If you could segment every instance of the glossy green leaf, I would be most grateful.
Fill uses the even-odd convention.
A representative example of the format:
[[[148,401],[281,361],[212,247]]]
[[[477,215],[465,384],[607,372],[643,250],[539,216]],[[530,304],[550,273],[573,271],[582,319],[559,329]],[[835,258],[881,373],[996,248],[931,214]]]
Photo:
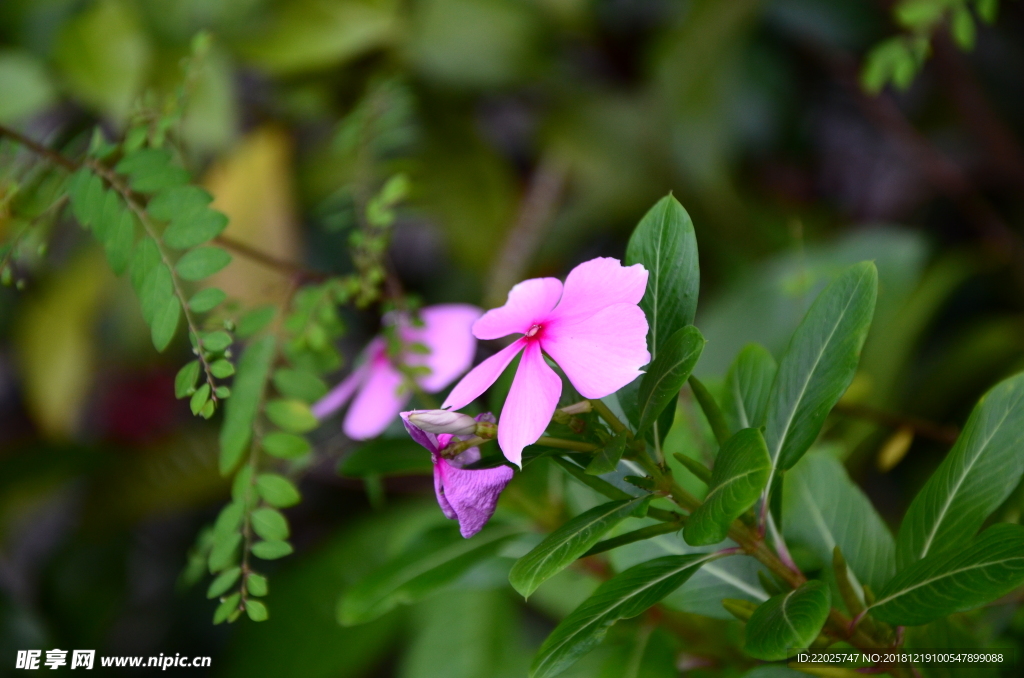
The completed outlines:
[[[311,449],[309,442],[301,436],[283,432],[273,432],[263,437],[262,446],[265,451],[272,456],[283,459],[293,459],[301,457],[308,453]]]
[[[795,332],[788,348],[780,363],[767,404],[765,437],[775,469],[790,469],[814,442],[829,412],[846,390],[855,375],[860,355],[873,315],[877,289],[877,270],[872,262],[863,262],[848,268],[819,294]]]
[[[585,469],[586,473],[592,475],[601,475],[615,471],[630,439],[626,431],[622,431],[614,436],[605,446],[595,452],[592,459]]]
[[[327,394],[327,387],[323,380],[312,373],[304,370],[283,368],[275,371],[273,378],[273,383],[278,392],[288,398],[301,400],[313,404]]]
[[[917,560],[932,553],[961,545],[975,534],[985,520],[1009,495],[1021,480],[1024,467],[1024,374],[1018,374],[993,387],[980,401],[971,414],[955,445],[914,499],[904,518],[897,539],[896,555],[897,567],[901,571]]]
[[[182,367],[178,372],[175,379],[175,394],[176,398],[180,399],[190,396],[195,387],[201,368],[198,360],[193,360]]]
[[[276,560],[290,555],[294,550],[292,546],[289,542],[281,540],[267,540],[257,542],[251,546],[252,555],[264,560]]]
[[[755,504],[769,478],[771,463],[763,436],[759,429],[747,428],[736,433],[723,444],[717,455],[713,469],[708,492],[702,504],[693,512],[688,520],[683,535],[688,544],[696,546],[717,544],[726,538],[731,523]]]
[[[517,560],[509,574],[509,581],[520,594],[527,597],[535,591],[539,585],[571,564],[600,540],[602,536],[639,508],[648,497],[644,496],[628,500],[613,501],[597,506],[570,520],[550,534],[529,552]]]
[[[288,523],[283,514],[272,508],[268,508],[264,507],[256,510],[251,515],[251,525],[256,534],[262,538],[268,540],[284,540],[288,538],[290,533]]]
[[[670,337],[685,326],[693,323],[696,310],[700,282],[697,244],[692,221],[684,208],[674,196],[668,195],[657,202],[640,221],[629,240],[626,252],[626,265],[641,263],[649,272],[646,292],[640,304],[646,315],[649,325],[648,344],[653,361]]]
[[[831,595],[828,585],[820,581],[809,581],[792,591],[774,596],[757,607],[747,624],[744,651],[751,656],[766,661],[786,660],[792,650],[808,648],[817,637],[826,622],[831,607]]]
[[[294,433],[303,433],[313,430],[319,425],[319,421],[312,413],[308,404],[299,400],[290,400],[278,399],[269,401],[266,405],[265,410],[268,417],[274,424],[287,431]]]
[[[641,380],[638,393],[638,406],[639,410],[637,436],[643,435],[655,422],[669,404],[675,402],[682,387],[686,382],[698,360],[705,344],[705,340],[697,328],[688,324],[670,336],[663,342],[658,354],[652,361]]]
[[[260,497],[271,506],[279,508],[285,508],[299,503],[301,496],[293,483],[286,478],[277,474],[265,473],[258,476],[256,482],[256,489]]]
[[[212,581],[207,591],[207,598],[211,599],[219,597],[232,587],[239,578],[242,570],[238,567],[234,567],[223,571]]]
[[[181,304],[176,296],[170,296],[161,307],[155,309],[151,327],[152,340],[156,349],[161,352],[168,346],[176,331],[181,314]]]
[[[192,281],[202,280],[225,268],[231,261],[231,255],[221,248],[210,246],[204,246],[192,250],[182,256],[175,266],[175,270],[182,279]]]
[[[730,429],[734,432],[746,428],[763,426],[768,398],[777,369],[777,364],[769,351],[759,344],[749,344],[740,352],[727,373],[724,400],[722,409]]]
[[[225,292],[216,288],[207,288],[198,292],[189,300],[188,305],[191,310],[200,313],[206,312],[221,304],[225,300],[227,296]]]
[[[251,439],[252,427],[276,350],[275,337],[267,336],[252,342],[244,351],[237,365],[237,373],[233,381],[233,397],[226,402],[224,420],[220,433],[220,448],[219,467],[222,475],[228,475],[239,462]]]
[[[901,571],[879,592],[869,612],[873,617],[895,625],[921,625],[950,614],[971,609],[996,599],[1024,583],[1024,527],[1016,524],[996,524],[986,530],[966,546],[960,543],[951,548],[931,553]]]
[[[430,531],[417,540],[405,551],[357,583],[343,594],[338,607],[338,620],[342,625],[349,626],[368,622],[384,614],[399,605],[412,603],[452,583],[477,564],[495,555],[508,541],[519,533],[517,529],[506,526],[490,525],[471,539],[463,539],[455,526],[446,526]]]
[[[659,557],[633,566],[600,585],[593,594],[562,621],[541,645],[531,667],[530,678],[550,678],[562,673],[600,642],[610,626],[619,620],[637,616],[660,601],[678,588],[707,562],[716,558],[713,553]]]
[[[799,545],[811,550],[823,564],[832,562],[834,547],[839,546],[846,560],[851,582],[863,602],[862,584],[867,584],[877,593],[895,573],[894,539],[887,526],[862,491],[848,476],[842,463],[831,455],[821,452],[810,452],[785,475],[783,486],[782,517],[783,534],[790,545]]]

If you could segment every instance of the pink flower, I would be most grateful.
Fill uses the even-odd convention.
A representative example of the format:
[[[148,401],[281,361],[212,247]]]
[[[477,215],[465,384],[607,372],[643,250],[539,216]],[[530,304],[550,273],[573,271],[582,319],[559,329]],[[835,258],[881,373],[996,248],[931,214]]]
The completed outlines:
[[[356,370],[313,406],[312,411],[317,418],[323,419],[340,409],[355,396],[343,423],[343,430],[350,439],[363,440],[375,437],[382,433],[408,402],[410,393],[404,377],[387,355],[385,338],[378,336],[369,343],[359,358]],[[470,331],[471,325],[483,312],[477,307],[461,304],[444,304],[424,308],[419,312],[424,326],[414,327],[401,315],[397,320],[403,340],[408,343],[421,343],[429,349],[429,354],[410,353],[403,358],[407,366],[426,366],[431,372],[416,379],[418,384],[425,392],[434,393],[443,389],[471,366],[475,354],[476,342]]]
[[[434,468],[434,483],[437,500],[445,516],[459,521],[461,535],[467,539],[479,532],[493,515],[500,494],[513,476],[513,470],[507,465],[489,469],[468,470],[463,467],[480,459],[479,447],[469,448],[453,459],[446,459],[439,454],[449,443],[454,436],[448,433],[434,434],[420,429],[408,419],[413,412],[401,412],[402,420],[411,438],[431,452]],[[476,416],[476,421],[495,422],[493,415],[487,413]],[[468,439],[468,435],[459,439]]]
[[[489,311],[473,324],[473,334],[480,339],[494,339],[515,333],[524,335],[473,369],[456,385],[442,407],[457,409],[464,407],[491,386],[517,354],[524,353],[501,414],[497,441],[508,460],[520,466],[522,449],[542,436],[558,403],[562,380],[545,361],[544,353],[555,361],[579,393],[587,398],[602,398],[618,390],[641,374],[640,368],[651,360],[645,343],[649,324],[638,304],[645,291],[648,273],[640,263],[626,268],[615,258],[595,258],[572,269],[564,284],[554,277],[525,280],[511,289],[505,306]]]

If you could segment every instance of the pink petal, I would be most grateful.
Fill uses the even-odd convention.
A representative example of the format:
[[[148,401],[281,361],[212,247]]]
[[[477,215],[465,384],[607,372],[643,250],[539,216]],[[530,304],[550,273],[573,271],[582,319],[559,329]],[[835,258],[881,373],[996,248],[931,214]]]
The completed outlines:
[[[349,410],[343,423],[343,430],[348,437],[354,440],[363,440],[379,436],[400,412],[409,398],[409,392],[403,388],[403,377],[383,355],[369,363],[369,376]]]
[[[435,494],[439,505],[446,518],[453,519],[457,518],[456,512],[446,497],[444,490],[444,480],[445,472],[448,467],[448,461],[439,455],[432,454],[434,466],[433,470]]]
[[[443,404],[441,408],[461,409],[474,400],[495,382],[507,366],[523,348],[527,341],[520,338],[509,346],[483,361],[467,374],[462,379],[453,389]]]
[[[556,278],[537,278],[526,280],[515,285],[509,293],[505,305],[487,312],[473,325],[473,334],[481,340],[494,339],[517,333],[525,334],[531,326],[540,322],[547,317],[558,301],[562,291],[562,283]]]
[[[458,468],[446,459],[438,458],[435,464],[435,489],[439,479],[442,492],[438,492],[438,501],[447,517],[452,518],[450,511],[458,518],[462,537],[470,538],[481,530],[493,514],[500,494],[513,476],[513,470],[505,465],[490,469],[468,470]]]
[[[368,373],[368,366],[364,364],[355,370],[347,377],[311,407],[312,413],[319,419],[325,419],[341,409],[350,399],[358,387],[362,384]]]
[[[638,304],[645,292],[648,278],[648,271],[639,263],[625,268],[618,259],[604,257],[590,260],[575,267],[567,276],[560,302],[551,315],[550,320],[557,319],[568,322],[578,322],[613,304]]]
[[[636,304],[620,303],[608,307],[580,322],[571,323],[561,319],[545,325],[541,341],[544,350],[560,366],[579,393],[587,398],[602,398],[630,383],[641,374],[640,368],[650,361],[646,343],[648,324],[643,312]]]
[[[436,434],[421,429],[409,421],[409,415],[413,414],[416,410],[401,412],[399,414],[406,430],[412,439],[433,454],[442,449],[444,445],[440,445]]]
[[[498,442],[506,458],[520,467],[523,448],[535,442],[545,431],[556,408],[561,391],[561,379],[545,362],[538,341],[530,341],[526,347],[501,414],[498,430]]]
[[[432,372],[418,380],[424,390],[431,393],[439,391],[447,386],[472,365],[476,348],[476,341],[471,331],[473,324],[481,315],[481,309],[467,304],[444,304],[424,308],[421,312],[424,327],[410,327],[405,330],[405,337],[408,341],[424,343],[430,350],[430,355],[412,354],[406,358],[409,365],[426,365]]]

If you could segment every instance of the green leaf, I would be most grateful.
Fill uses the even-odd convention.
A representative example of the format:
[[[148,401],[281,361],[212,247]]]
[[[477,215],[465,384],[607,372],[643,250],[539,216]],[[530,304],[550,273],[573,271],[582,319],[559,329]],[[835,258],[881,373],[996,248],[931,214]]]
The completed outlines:
[[[125,155],[114,168],[116,172],[128,175],[131,188],[137,192],[150,193],[189,183],[190,177],[187,171],[173,163],[170,153],[163,149],[141,148]]]
[[[0,104],[0,123],[11,123],[18,122],[42,111],[54,101],[56,93],[47,69],[42,60],[21,49],[11,49],[7,45],[0,55],[0,91],[5,92]]]
[[[159,312],[166,309],[170,299],[174,298],[174,291],[173,280],[169,267],[159,262],[157,265],[153,266],[146,276],[139,296],[143,317],[147,324],[152,326]]]
[[[232,532],[222,536],[218,536],[211,551],[208,562],[210,571],[212,573],[218,572],[234,565],[238,560],[238,549],[242,542],[242,535],[236,532]]]
[[[260,497],[268,504],[274,507],[283,508],[295,505],[301,500],[301,496],[291,481],[281,475],[266,473],[258,476],[256,482],[256,489]]]
[[[822,581],[809,581],[793,591],[774,596],[757,607],[746,626],[746,636],[744,651],[755,658],[767,661],[785,660],[790,655],[790,651],[809,647],[819,634],[827,619],[831,604],[830,588]]]
[[[429,453],[411,439],[407,437],[398,439],[382,438],[367,442],[343,458],[339,465],[338,470],[341,475],[349,477],[419,475],[430,475],[434,469]]]
[[[783,533],[788,543],[802,546],[810,550],[823,564],[832,562],[834,547],[839,546],[847,562],[849,579],[863,602],[862,585],[867,584],[877,593],[895,573],[894,541],[889,529],[862,491],[849,477],[841,462],[827,453],[811,452],[786,474],[783,482],[782,519]]]
[[[950,614],[975,608],[1008,593],[1024,583],[1024,527],[1016,524],[996,524],[984,531],[966,547],[962,544],[928,555],[901,571],[879,592],[870,612],[874,618],[896,625],[921,625]]]
[[[269,614],[265,604],[260,601],[251,599],[247,599],[245,602],[245,606],[246,612],[250,619],[255,622],[260,622],[265,621],[269,618]]]
[[[601,475],[615,471],[630,439],[626,431],[622,431],[617,434],[602,448],[595,452],[593,458],[585,469],[586,473],[592,475]]]
[[[640,221],[629,240],[626,252],[626,265],[642,263],[649,273],[646,293],[640,303],[649,323],[648,345],[653,359],[657,358],[662,346],[675,333],[685,326],[693,323],[696,310],[699,288],[699,268],[697,244],[692,221],[684,208],[671,194],[657,202]]]
[[[152,332],[152,340],[157,351],[162,352],[169,344],[175,333],[181,312],[181,306],[177,297],[171,295],[163,305],[155,310],[151,328]]]
[[[106,242],[108,232],[114,229],[125,209],[120,196],[115,190],[108,190],[104,192],[101,209],[93,224],[93,232],[97,239],[101,242]]]
[[[242,570],[238,567],[232,567],[219,574],[211,583],[207,592],[207,598],[211,599],[219,597],[232,587],[239,577]]]
[[[291,400],[277,399],[267,403],[265,408],[267,416],[274,424],[287,431],[295,433],[303,433],[313,430],[319,425],[319,421],[312,413],[308,404],[299,400]]]
[[[190,408],[193,415],[198,415],[208,401],[210,394],[210,387],[209,383],[203,383],[194,393],[190,401]]]
[[[950,31],[955,41],[960,48],[966,51],[972,50],[975,44],[976,38],[976,28],[973,17],[969,9],[964,5],[960,5],[953,9],[950,25]]]
[[[95,214],[93,206],[96,202],[95,193],[102,194],[102,181],[86,167],[82,167],[70,178],[68,186],[68,192],[71,203],[72,211],[76,219],[83,228],[89,228],[93,221]]]
[[[142,296],[145,281],[154,268],[161,263],[161,257],[157,244],[151,238],[143,237],[138,246],[133,252],[129,266],[129,272],[132,285],[137,295]]]
[[[508,541],[520,532],[516,529],[506,526],[489,525],[471,539],[463,539],[454,526],[444,526],[424,534],[402,553],[354,585],[343,594],[338,606],[338,621],[345,626],[366,623],[384,614],[399,605],[413,603],[452,583],[477,564],[495,555]]]
[[[249,594],[255,596],[265,596],[268,592],[268,586],[266,577],[255,573],[251,573],[246,577],[245,584],[246,588]]]
[[[725,397],[722,409],[730,428],[734,432],[746,428],[763,426],[766,406],[777,368],[777,364],[769,351],[758,344],[749,344],[740,352],[730,368],[726,378]]]
[[[214,532],[218,539],[238,530],[241,526],[245,511],[245,507],[236,500],[224,507],[219,514],[214,526]]]
[[[530,678],[549,678],[560,674],[601,641],[610,626],[619,620],[635,617],[659,602],[682,585],[707,562],[719,557],[713,553],[659,557],[633,566],[600,585],[593,594],[563,620],[541,645],[531,667]]]
[[[707,495],[702,503],[688,520],[683,533],[687,543],[696,546],[716,544],[726,539],[730,524],[755,504],[770,477],[771,461],[760,429],[746,428],[736,433],[723,444],[716,458]]]
[[[181,399],[187,397],[193,393],[200,371],[200,365],[198,360],[193,360],[182,367],[177,374],[175,380],[175,394],[176,398]]]
[[[280,459],[293,459],[301,457],[308,453],[311,448],[309,442],[302,436],[281,432],[274,432],[262,437],[262,447],[269,454]]]
[[[873,262],[863,262],[848,268],[819,294],[795,332],[788,348],[780,363],[768,401],[765,437],[775,470],[791,468],[814,442],[829,412],[846,390],[855,375],[860,355],[873,315],[877,289],[877,271]]]
[[[602,536],[633,513],[647,499],[646,495],[634,499],[609,502],[595,507],[572,519],[547,536],[541,543],[516,561],[509,574],[509,582],[522,596],[527,597],[535,591],[540,584],[567,567],[600,540]]]
[[[188,221],[205,211],[213,199],[207,191],[197,186],[191,185],[185,185],[168,188],[157,193],[149,202],[146,208],[148,213],[157,219],[173,223],[179,220]]]
[[[302,370],[284,368],[276,370],[273,376],[273,383],[278,392],[288,398],[301,400],[310,403],[314,403],[326,395],[327,387],[323,380],[312,373]]]
[[[200,313],[206,312],[221,304],[225,300],[227,296],[225,292],[216,288],[207,288],[198,292],[189,300],[188,305],[191,310]]]
[[[231,255],[221,248],[210,246],[203,246],[190,251],[180,258],[174,269],[182,279],[192,281],[202,280],[225,268],[231,261]]]
[[[651,363],[641,381],[638,393],[639,420],[636,435],[641,437],[655,422],[668,405],[675,402],[681,388],[685,384],[698,360],[705,344],[705,340],[698,329],[692,325],[687,325],[673,334],[664,341],[658,354]]]
[[[272,305],[265,305],[252,310],[243,315],[238,321],[236,331],[239,337],[246,338],[255,334],[266,327],[273,319],[277,311],[276,306]]]
[[[213,362],[210,366],[210,370],[214,377],[221,379],[228,377],[234,374],[235,370],[234,365],[229,361],[225,359],[220,359]]]
[[[215,353],[222,352],[230,346],[232,342],[232,336],[225,331],[219,330],[202,335],[202,345],[204,350]]]
[[[244,351],[237,365],[237,373],[233,383],[233,397],[226,403],[223,423],[220,433],[220,450],[219,467],[222,475],[228,475],[239,462],[251,439],[252,428],[265,385],[276,350],[276,342],[274,336],[267,336],[254,341]]]
[[[221,234],[227,226],[229,221],[226,215],[215,210],[205,209],[186,219],[182,217],[172,219],[170,226],[163,232],[162,239],[167,246],[179,250],[185,250],[207,242]]]
[[[276,560],[290,555],[294,550],[289,542],[281,540],[266,540],[252,544],[251,551],[255,556],[264,560]]]
[[[240,594],[236,593],[227,598],[219,605],[214,614],[213,623],[216,625],[224,622],[233,613],[237,611],[240,600]]]
[[[998,384],[984,395],[972,412],[955,445],[914,499],[904,518],[897,538],[896,559],[898,572],[904,570],[915,561],[932,553],[961,545],[974,536],[985,520],[1009,495],[1021,480],[1024,468],[1024,375],[1019,374]]]
[[[117,219],[106,232],[105,247],[106,254],[112,270],[119,277],[128,268],[135,239],[135,218],[131,211],[123,209]]]
[[[266,540],[283,540],[287,539],[290,533],[287,521],[283,514],[272,508],[259,508],[251,514],[251,522],[253,529],[257,535]]]

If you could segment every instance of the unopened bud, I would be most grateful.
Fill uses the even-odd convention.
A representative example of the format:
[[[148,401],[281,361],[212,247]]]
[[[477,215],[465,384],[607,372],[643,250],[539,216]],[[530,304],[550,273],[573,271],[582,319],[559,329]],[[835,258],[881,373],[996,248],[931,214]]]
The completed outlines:
[[[442,433],[447,433],[455,435],[471,435],[475,433],[477,426],[476,420],[468,415],[462,413],[446,410],[422,410],[411,413],[408,417],[409,422],[424,431],[437,434]]]

